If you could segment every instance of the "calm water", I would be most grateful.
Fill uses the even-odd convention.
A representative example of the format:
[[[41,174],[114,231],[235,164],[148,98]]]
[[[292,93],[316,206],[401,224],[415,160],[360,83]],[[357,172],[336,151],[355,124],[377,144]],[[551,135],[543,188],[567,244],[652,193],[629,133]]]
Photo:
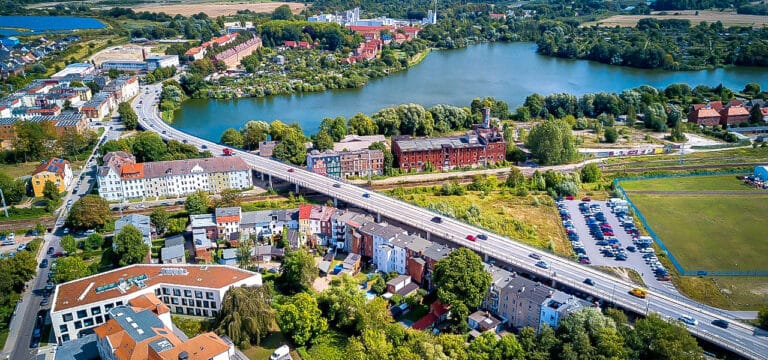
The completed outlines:
[[[229,127],[239,128],[248,120],[263,120],[269,122],[278,118],[286,123],[299,122],[306,133],[314,133],[324,117],[351,116],[358,112],[371,114],[387,106],[409,103],[431,106],[437,104],[468,106],[473,98],[490,96],[506,101],[513,110],[524,102],[525,97],[534,92],[542,94],[561,93],[581,94],[601,91],[616,92],[646,84],[660,89],[674,83],[715,86],[721,83],[728,88],[741,90],[746,83],[757,82],[764,88],[768,87],[768,71],[763,68],[735,68],[693,72],[671,72],[611,66],[589,61],[560,59],[537,55],[533,43],[497,43],[472,46],[466,49],[433,52],[420,64],[410,70],[372,81],[360,89],[332,91],[299,95],[219,101],[213,100],[192,100],[185,103],[177,114],[174,126],[195,135],[217,142],[222,132]]]
[[[20,32],[16,30],[6,28],[20,28],[32,30],[36,33],[66,31],[78,29],[97,29],[105,27],[103,23],[95,19],[91,18],[60,16],[0,16],[0,35],[9,36],[31,34],[28,32]]]

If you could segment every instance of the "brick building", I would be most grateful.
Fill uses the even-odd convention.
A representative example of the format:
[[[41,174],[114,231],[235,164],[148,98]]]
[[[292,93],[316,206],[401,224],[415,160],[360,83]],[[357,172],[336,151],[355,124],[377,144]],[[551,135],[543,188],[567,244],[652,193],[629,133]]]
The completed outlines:
[[[506,143],[503,138],[501,129],[490,124],[489,113],[485,109],[483,123],[475,126],[463,136],[459,137],[429,138],[413,138],[409,136],[395,136],[392,140],[392,151],[395,162],[399,168],[405,171],[413,169],[420,171],[425,169],[428,163],[432,165],[435,170],[446,170],[463,167],[493,164],[504,160],[506,153]]]

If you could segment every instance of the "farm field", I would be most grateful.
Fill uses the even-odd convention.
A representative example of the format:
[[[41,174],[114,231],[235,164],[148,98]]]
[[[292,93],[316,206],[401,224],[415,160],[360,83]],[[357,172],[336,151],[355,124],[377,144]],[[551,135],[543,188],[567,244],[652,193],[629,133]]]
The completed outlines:
[[[683,177],[664,178],[644,180],[638,180],[622,181],[621,185],[627,192],[636,191],[689,191],[693,192],[700,191],[725,191],[729,190],[738,191],[762,191],[744,184],[741,180],[737,179],[735,174],[729,174],[727,175],[699,176]]]
[[[549,249],[559,255],[572,255],[572,249],[569,242],[566,238],[561,222],[553,202],[548,196],[517,196],[501,192],[494,192],[482,197],[479,192],[467,191],[465,195],[437,196],[433,192],[425,193],[413,193],[394,196],[403,200],[426,208],[430,206],[453,213],[455,218],[465,218],[472,204],[479,210],[478,221],[477,225],[495,233],[503,235],[530,245],[545,249]]]
[[[743,271],[768,270],[764,255],[768,250],[768,242],[755,240],[764,239],[764,220],[768,214],[768,194],[757,194],[750,196],[696,195],[671,195],[629,194],[630,198],[645,217],[648,224],[686,270],[702,270]]]
[[[189,16],[203,12],[210,17],[216,17],[224,15],[234,15],[239,10],[248,10],[258,13],[268,13],[273,11],[278,7],[282,5],[287,5],[292,9],[293,13],[298,13],[307,6],[301,3],[276,2],[219,2],[215,3],[177,4],[160,4],[142,5],[134,7],[136,11],[161,12],[171,15],[179,14],[185,16]]]
[[[685,11],[681,10],[668,11],[663,15],[659,12],[652,12],[651,15],[618,15],[593,22],[584,23],[582,26],[586,27],[596,25],[606,27],[612,27],[616,26],[627,27],[634,27],[640,19],[652,17],[660,20],[679,19],[685,19],[690,20],[693,26],[701,22],[713,23],[718,21],[722,22],[725,27],[734,26],[750,26],[758,28],[768,24],[768,17],[755,15],[749,15],[737,14],[735,11],[731,12],[708,10],[689,10]]]

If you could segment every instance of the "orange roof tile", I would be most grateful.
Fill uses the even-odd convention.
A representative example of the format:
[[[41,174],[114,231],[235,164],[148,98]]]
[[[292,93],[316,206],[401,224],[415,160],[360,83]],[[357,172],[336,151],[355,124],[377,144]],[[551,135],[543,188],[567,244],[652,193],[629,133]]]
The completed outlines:
[[[137,164],[125,164],[120,168],[121,174],[121,179],[126,180],[135,179],[139,179],[144,178],[144,167],[142,162]]]

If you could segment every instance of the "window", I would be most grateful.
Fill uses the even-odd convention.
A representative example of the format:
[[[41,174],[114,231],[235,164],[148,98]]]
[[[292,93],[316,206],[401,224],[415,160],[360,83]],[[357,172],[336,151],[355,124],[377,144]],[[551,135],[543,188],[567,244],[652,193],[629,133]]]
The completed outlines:
[[[66,342],[70,340],[70,336],[68,334],[64,334],[61,339],[62,339],[62,342]]]
[[[176,307],[175,310],[177,314],[183,314],[184,312],[184,308],[182,307]]]
[[[179,289],[173,289],[173,295],[176,296],[181,296],[181,290]]]
[[[171,304],[176,305],[180,304],[179,303],[179,299],[175,297],[172,297],[171,300]]]
[[[210,308],[214,308],[213,309],[217,308],[216,303],[217,302],[212,302],[214,301],[210,302]],[[214,314],[213,316],[215,316]]]
[[[163,287],[162,290],[162,294],[165,295],[169,295],[170,293],[170,289],[166,287]]]
[[[209,306],[209,302],[207,301],[203,301],[203,306],[204,308],[208,308]]]
[[[75,327],[75,329],[80,329],[82,328],[82,324],[81,321],[75,321],[74,325]]]
[[[195,303],[196,306],[198,307],[202,307],[201,301],[200,300],[196,300]]]
[[[162,299],[163,302],[167,304],[168,302],[169,304],[169,298],[168,296],[164,296]]]
[[[97,315],[101,314],[101,308],[97,306],[98,307],[95,307],[91,308],[91,314],[93,315]]]
[[[67,314],[63,314],[62,318],[64,322],[68,322],[73,320],[73,317],[71,313],[65,313]]]
[[[83,325],[86,327],[90,327],[94,325],[94,320],[92,318],[88,318],[88,319],[83,320]]]
[[[60,325],[60,331],[61,333],[65,333],[68,332],[68,326],[66,325]]]
[[[104,321],[102,316],[96,316],[95,319],[96,323],[99,324],[103,323],[103,321]]]
[[[183,305],[187,306],[188,305],[187,300],[186,298],[182,298],[181,300],[182,304]]]
[[[184,296],[187,297],[192,297],[192,291],[190,290],[184,290]]]
[[[78,320],[79,319],[83,319],[83,318],[87,317],[87,311],[85,310],[79,310],[76,312]]]
[[[105,304],[104,307],[105,312],[107,312],[114,307],[114,305],[110,303],[111,304]]]
[[[200,299],[204,298],[203,297],[202,291],[195,291],[195,298]]]
[[[115,306],[119,306],[123,305],[123,301],[117,301],[115,305]]]

